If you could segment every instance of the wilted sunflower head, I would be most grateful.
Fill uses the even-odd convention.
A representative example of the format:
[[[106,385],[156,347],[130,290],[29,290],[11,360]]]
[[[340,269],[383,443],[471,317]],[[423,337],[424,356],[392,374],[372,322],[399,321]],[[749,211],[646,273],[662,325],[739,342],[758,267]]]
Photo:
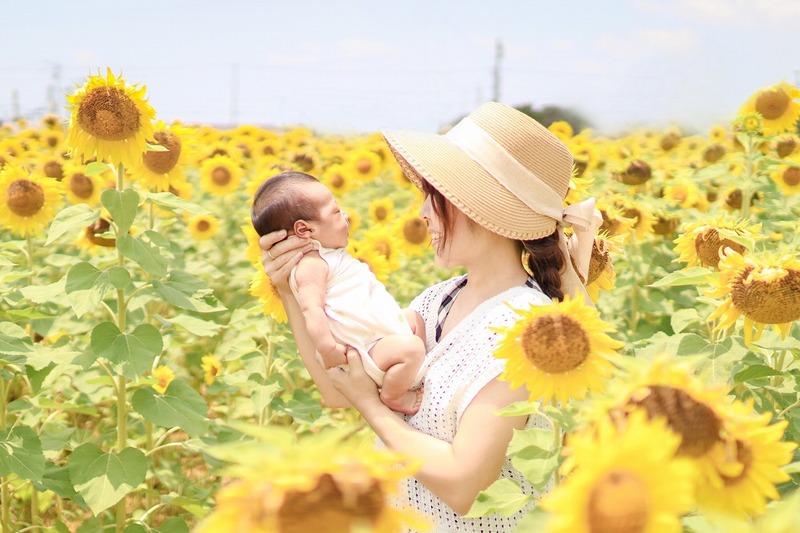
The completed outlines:
[[[67,134],[67,145],[72,156],[84,161],[93,158],[111,160],[114,164],[135,165],[141,161],[143,153],[147,151],[147,141],[153,138],[152,121],[155,115],[153,108],[148,104],[144,96],[146,88],[128,84],[122,77],[115,77],[109,67],[106,77],[98,75],[89,77],[83,86],[79,86],[68,99],[71,116]]]
[[[606,334],[614,331],[609,325],[600,319],[598,311],[580,298],[572,299],[568,296],[562,301],[542,306],[532,305],[527,309],[514,309],[518,319],[512,326],[494,330],[503,335],[494,352],[495,357],[508,360],[501,379],[510,382],[513,388],[525,385],[532,401],[541,399],[545,401],[555,400],[581,399],[590,391],[600,389],[614,369],[614,362],[619,356],[617,351],[623,345]]]
[[[759,339],[765,325],[771,325],[785,338],[788,334],[794,321],[800,319],[800,261],[791,253],[782,254],[778,253],[742,256],[738,254],[728,254],[719,263],[720,275],[717,281],[717,288],[707,292],[710,297],[727,299],[710,315],[709,320],[720,319],[717,325],[717,330],[726,330],[735,323],[740,316],[744,316],[744,339],[746,344]]]
[[[650,165],[646,162],[640,159],[632,159],[622,171],[614,174],[613,176],[616,180],[628,185],[641,185],[652,179],[652,170]]]
[[[800,96],[800,91],[790,83],[783,82],[760,89],[747,100],[740,110],[740,117],[756,113],[762,118],[762,126],[764,134],[769,135],[779,134],[794,128],[800,116],[800,104],[797,100]]]

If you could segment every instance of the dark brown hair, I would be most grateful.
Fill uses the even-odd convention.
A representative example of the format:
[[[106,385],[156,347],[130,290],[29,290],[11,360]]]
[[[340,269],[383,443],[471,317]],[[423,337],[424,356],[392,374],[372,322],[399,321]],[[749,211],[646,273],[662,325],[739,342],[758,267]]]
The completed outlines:
[[[311,175],[296,171],[286,171],[264,180],[255,193],[251,213],[251,221],[256,232],[261,236],[280,229],[284,229],[291,233],[294,222],[298,220],[315,221],[319,214],[319,207],[303,195],[295,185],[320,181]]]
[[[559,231],[554,231],[553,233],[540,239],[526,240],[515,240],[519,245],[520,253],[527,252],[527,267],[542,290],[548,297],[562,300],[564,295],[561,289],[561,274],[565,267],[565,259],[559,245]],[[452,232],[454,223],[452,214],[453,206],[441,193],[426,181],[422,179],[422,190],[425,195],[430,197],[433,210],[442,224],[439,242],[440,249],[444,248],[447,241],[448,233]],[[473,223],[471,219],[467,219]]]

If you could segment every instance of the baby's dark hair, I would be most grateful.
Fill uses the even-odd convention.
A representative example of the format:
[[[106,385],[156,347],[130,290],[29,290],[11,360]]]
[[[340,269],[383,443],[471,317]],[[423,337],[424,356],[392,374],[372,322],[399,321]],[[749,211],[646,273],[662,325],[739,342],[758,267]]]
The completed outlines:
[[[313,182],[320,182],[317,178],[305,173],[297,171],[286,171],[278,174],[265,180],[259,187],[254,196],[251,214],[251,221],[256,232],[261,236],[280,229],[284,229],[291,233],[293,229],[293,224],[298,220],[314,221],[319,215],[319,206],[315,205],[310,199],[303,197],[297,184]]]

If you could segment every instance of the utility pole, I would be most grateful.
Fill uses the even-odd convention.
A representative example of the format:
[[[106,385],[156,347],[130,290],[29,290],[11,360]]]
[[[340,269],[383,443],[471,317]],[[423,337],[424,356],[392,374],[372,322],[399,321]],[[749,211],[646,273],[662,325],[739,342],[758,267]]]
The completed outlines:
[[[57,110],[57,102],[62,99],[57,97],[56,91],[61,87],[61,65],[57,63],[53,65],[53,70],[51,76],[51,83],[47,89],[47,94],[48,108],[49,112],[55,114]]]
[[[503,47],[502,42],[498,39],[495,43],[495,59],[493,73],[493,79],[494,83],[493,88],[493,101],[500,102],[501,69],[501,62],[503,54]]]
[[[11,97],[12,102],[11,103],[12,111],[11,115],[12,119],[16,119],[21,118],[20,105],[19,97],[19,93],[17,89],[13,89]]]

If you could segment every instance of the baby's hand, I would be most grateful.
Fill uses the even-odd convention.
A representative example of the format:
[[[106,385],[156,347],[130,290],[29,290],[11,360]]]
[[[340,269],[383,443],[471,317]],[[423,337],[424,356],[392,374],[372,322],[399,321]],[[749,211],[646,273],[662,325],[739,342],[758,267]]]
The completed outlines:
[[[336,342],[334,348],[323,354],[319,353],[321,366],[326,370],[347,364],[346,353],[346,346]]]

